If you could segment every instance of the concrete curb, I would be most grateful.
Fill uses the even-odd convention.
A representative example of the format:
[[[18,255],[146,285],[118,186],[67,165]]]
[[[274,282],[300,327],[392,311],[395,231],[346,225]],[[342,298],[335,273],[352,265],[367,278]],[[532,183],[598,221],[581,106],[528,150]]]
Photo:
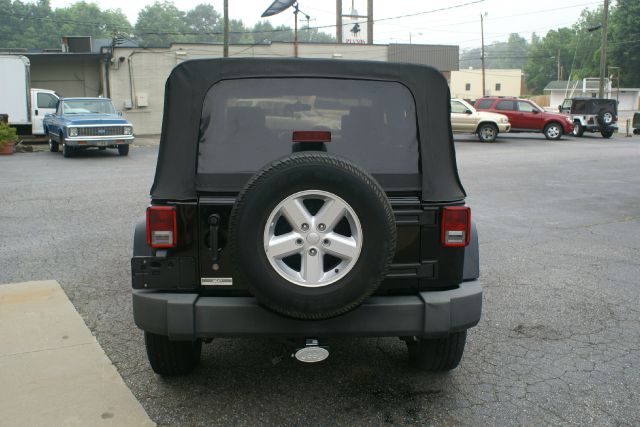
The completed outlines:
[[[22,426],[47,425],[82,426],[151,426],[155,425],[128,388],[57,282],[53,280],[0,285],[0,385],[0,425]]]

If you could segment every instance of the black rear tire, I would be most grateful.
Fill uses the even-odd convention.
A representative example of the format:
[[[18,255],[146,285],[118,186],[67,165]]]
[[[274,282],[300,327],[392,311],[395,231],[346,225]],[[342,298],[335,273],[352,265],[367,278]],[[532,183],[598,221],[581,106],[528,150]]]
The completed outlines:
[[[602,137],[607,139],[612,137],[614,133],[614,131],[609,129],[605,130],[602,130],[601,133]]]
[[[51,136],[49,138],[48,144],[49,142],[49,148],[50,152],[58,152],[59,150],[59,144],[58,142],[53,140]]]
[[[118,152],[120,156],[127,156],[129,152],[129,144],[124,144],[126,145],[118,145]]]
[[[410,362],[413,366],[420,370],[432,372],[442,372],[454,369],[458,366],[463,354],[466,342],[467,331],[454,333],[445,338],[428,339],[415,337],[406,341]]]
[[[200,339],[193,341],[171,341],[166,336],[145,332],[145,345],[149,362],[154,372],[163,376],[170,376],[185,375],[193,371],[200,361],[202,342]]]

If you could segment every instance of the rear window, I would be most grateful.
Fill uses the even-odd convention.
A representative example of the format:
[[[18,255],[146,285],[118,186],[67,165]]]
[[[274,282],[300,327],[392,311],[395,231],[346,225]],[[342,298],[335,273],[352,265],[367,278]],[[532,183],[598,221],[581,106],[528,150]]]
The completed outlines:
[[[491,108],[493,101],[494,100],[488,99],[481,99],[483,100],[479,100],[476,107],[478,109],[487,109]]]
[[[350,159],[372,174],[419,174],[418,161],[419,157],[415,105],[412,95],[406,87],[398,83],[360,80],[316,78],[259,78],[221,81],[213,86],[206,95],[201,116],[198,162],[198,174],[253,173],[275,159],[291,154],[293,145],[291,140],[293,131],[321,130],[331,132],[332,141],[326,144],[327,152]]]

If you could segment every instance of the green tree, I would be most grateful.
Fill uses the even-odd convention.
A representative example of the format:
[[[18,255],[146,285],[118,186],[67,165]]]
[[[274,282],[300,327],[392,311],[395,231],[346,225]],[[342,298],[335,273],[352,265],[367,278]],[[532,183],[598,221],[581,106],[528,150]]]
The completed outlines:
[[[188,33],[199,33],[197,34],[189,34],[186,39],[190,42],[222,42],[223,38],[222,34],[223,28],[223,16],[214,9],[212,5],[206,4],[199,4],[185,14],[185,22]]]
[[[636,0],[618,0],[617,5],[611,14],[610,39],[608,59],[608,64],[621,67],[621,78],[620,85],[623,87],[640,87],[640,3]]]
[[[0,0],[0,7],[3,12],[0,16],[0,47],[9,48],[48,48],[60,46],[60,38],[57,33],[51,7],[48,0],[39,0],[35,2],[26,2],[6,0]]]
[[[495,69],[523,69],[527,60],[527,56],[530,46],[526,39],[515,33],[511,33],[507,42],[495,42],[485,46],[485,67]],[[461,68],[466,68],[470,67],[477,68],[481,67],[481,48],[475,48],[463,51],[460,57],[460,64]]]
[[[145,7],[139,12],[134,31],[138,42],[143,46],[150,46],[154,47],[167,46],[172,42],[179,42],[188,41],[184,34],[189,31],[185,18],[185,13],[179,10],[172,2],[166,1],[158,1]]]
[[[54,18],[58,26],[56,33],[62,36],[80,35],[85,36],[91,36],[97,38],[110,38],[113,31],[130,35],[132,32],[132,27],[123,12],[119,9],[102,11],[96,4],[82,1],[73,4],[69,7],[56,9],[54,13]]]

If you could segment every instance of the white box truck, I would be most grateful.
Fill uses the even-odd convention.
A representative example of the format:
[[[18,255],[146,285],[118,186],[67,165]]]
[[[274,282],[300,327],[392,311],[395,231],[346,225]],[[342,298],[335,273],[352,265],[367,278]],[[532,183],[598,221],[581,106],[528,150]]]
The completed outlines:
[[[30,88],[30,66],[29,59],[23,56],[15,55],[0,55],[0,114],[7,114],[9,124],[17,129],[19,135],[44,135],[43,119],[46,114],[55,112],[59,97],[55,92],[51,90]]]

